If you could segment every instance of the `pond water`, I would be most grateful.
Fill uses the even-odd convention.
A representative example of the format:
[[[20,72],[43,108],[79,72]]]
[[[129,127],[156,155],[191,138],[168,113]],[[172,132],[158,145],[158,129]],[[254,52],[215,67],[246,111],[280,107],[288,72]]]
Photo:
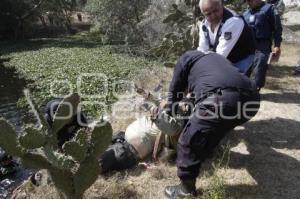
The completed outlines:
[[[21,129],[22,122],[25,117],[26,110],[17,108],[17,103],[18,99],[23,96],[23,90],[26,84],[26,83],[23,79],[19,79],[14,69],[6,68],[2,65],[0,60],[0,117],[3,117],[8,120],[15,126],[17,130]],[[25,169],[20,166],[14,174],[0,177],[0,198],[3,199],[10,198],[11,192],[34,172],[30,170]],[[0,153],[4,153],[3,152],[0,148]],[[18,159],[14,161],[19,162]]]

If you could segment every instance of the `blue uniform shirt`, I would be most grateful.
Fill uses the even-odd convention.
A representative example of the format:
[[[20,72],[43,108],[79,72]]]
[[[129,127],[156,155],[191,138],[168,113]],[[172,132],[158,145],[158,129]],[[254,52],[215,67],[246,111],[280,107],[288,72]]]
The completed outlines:
[[[266,54],[270,53],[271,52],[272,44],[272,40],[274,40],[274,43],[275,47],[280,47],[280,46],[282,39],[282,27],[279,14],[275,10],[273,5],[263,2],[262,2],[261,6],[255,9],[248,8],[244,13],[243,15],[246,21],[252,29],[255,37],[257,49],[261,51]]]

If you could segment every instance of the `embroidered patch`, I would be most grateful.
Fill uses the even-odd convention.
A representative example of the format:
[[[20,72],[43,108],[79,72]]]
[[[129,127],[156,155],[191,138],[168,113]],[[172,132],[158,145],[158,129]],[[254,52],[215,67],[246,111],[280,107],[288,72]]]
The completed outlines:
[[[226,40],[230,40],[232,37],[232,32],[225,32],[224,35],[224,39]]]
[[[250,23],[254,23],[255,21],[255,15],[250,15],[249,20]]]

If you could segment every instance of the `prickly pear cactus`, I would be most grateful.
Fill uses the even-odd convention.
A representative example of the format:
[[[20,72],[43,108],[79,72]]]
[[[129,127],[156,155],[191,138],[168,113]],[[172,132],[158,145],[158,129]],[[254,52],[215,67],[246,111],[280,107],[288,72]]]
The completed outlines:
[[[0,147],[9,154],[15,156],[20,157],[24,166],[40,169],[47,169],[55,185],[61,194],[62,198],[73,199],[78,199],[82,198],[84,191],[90,187],[97,178],[100,171],[98,163],[98,158],[107,147],[111,140],[112,134],[112,126],[107,122],[90,127],[82,128],[78,131],[73,139],[64,143],[62,150],[58,150],[57,141],[57,133],[66,125],[71,121],[70,117],[76,113],[77,107],[80,101],[80,97],[76,94],[73,94],[68,97],[64,98],[60,104],[54,116],[53,125],[53,129],[48,129],[48,126],[44,119],[43,115],[35,107],[42,125],[38,129],[31,126],[26,126],[22,135],[18,135],[15,129],[4,119],[0,117]]]

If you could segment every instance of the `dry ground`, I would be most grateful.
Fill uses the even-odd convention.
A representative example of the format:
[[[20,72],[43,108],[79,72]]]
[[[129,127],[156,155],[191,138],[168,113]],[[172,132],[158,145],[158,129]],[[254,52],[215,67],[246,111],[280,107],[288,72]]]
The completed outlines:
[[[249,122],[243,126],[238,127],[228,135],[224,142],[226,151],[225,156],[220,155],[215,159],[207,161],[203,167],[201,175],[198,177],[197,186],[200,193],[200,189],[204,191],[204,196],[199,198],[235,198],[239,199],[248,198],[296,199],[300,198],[300,87],[300,77],[296,77],[291,75],[296,63],[300,58],[300,46],[288,44],[283,44],[282,49],[282,55],[279,63],[269,68],[266,87],[262,91],[262,99],[261,108],[258,114]],[[119,173],[115,173],[105,177],[100,177],[92,187],[85,193],[85,198],[92,199],[97,199],[135,198],[154,199],[164,198],[163,193],[163,189],[166,185],[170,185],[178,182],[176,175],[176,168],[174,164],[164,165],[160,164],[146,170],[138,168]],[[146,87],[151,88],[161,79],[166,80],[170,79],[172,71],[169,69],[159,69],[152,71],[147,71],[146,75],[140,78],[140,82]],[[36,190],[38,193],[30,198],[40,198],[41,194],[45,198],[58,198],[52,187],[47,186]],[[124,129],[130,120],[119,122],[113,122],[114,130]],[[222,164],[218,164],[219,160],[223,158]],[[155,76],[154,80],[151,78]]]

